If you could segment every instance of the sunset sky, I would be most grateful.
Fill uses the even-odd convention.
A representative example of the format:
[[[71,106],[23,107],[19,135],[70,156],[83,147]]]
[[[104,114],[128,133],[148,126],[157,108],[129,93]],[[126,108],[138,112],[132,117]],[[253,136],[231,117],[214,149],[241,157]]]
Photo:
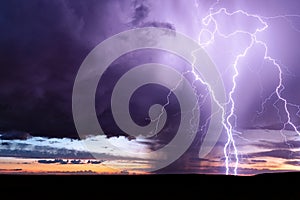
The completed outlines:
[[[151,172],[145,172],[153,163],[152,159],[140,157],[141,158],[134,158],[128,157],[123,151],[115,152],[104,147],[98,149],[103,160],[94,159],[90,153],[85,150],[84,145],[81,140],[59,139],[53,139],[37,137],[33,137],[25,140],[1,140],[0,154],[4,157],[0,157],[0,172],[6,174],[29,174],[33,173],[42,174],[48,173],[57,174],[71,174],[75,173],[90,174],[151,174]],[[251,175],[265,173],[299,171],[300,155],[299,147],[300,139],[293,131],[286,131],[282,132],[275,130],[245,130],[236,140],[240,155],[240,162],[238,171],[239,175]],[[200,159],[192,153],[188,153],[178,161],[174,163],[167,170],[162,170],[157,173],[177,173],[216,174],[220,174],[224,173],[224,158],[223,149],[225,141],[220,140],[217,144],[214,149],[206,158]],[[117,141],[127,147],[133,145],[138,145],[140,149],[148,149],[147,145],[142,145],[135,141],[130,141],[124,138],[111,139],[113,144]],[[102,140],[98,137],[97,145]],[[282,135],[286,134],[286,140]]]

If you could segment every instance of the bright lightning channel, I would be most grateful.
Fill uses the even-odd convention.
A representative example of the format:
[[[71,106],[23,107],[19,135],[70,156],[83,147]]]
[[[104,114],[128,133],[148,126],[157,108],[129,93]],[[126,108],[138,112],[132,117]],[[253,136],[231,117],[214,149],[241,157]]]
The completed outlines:
[[[238,152],[233,135],[236,130],[234,130],[235,126],[233,125],[232,120],[235,122],[237,117],[234,113],[235,113],[235,100],[233,96],[236,90],[237,83],[236,80],[239,75],[238,64],[241,59],[247,56],[248,51],[252,48],[255,44],[260,45],[264,48],[264,60],[271,62],[278,70],[278,77],[279,81],[277,86],[274,92],[263,102],[262,106],[264,109],[264,104],[271,99],[273,95],[277,95],[278,101],[284,102],[284,110],[288,119],[284,123],[283,129],[285,129],[287,125],[290,125],[299,136],[300,134],[296,126],[291,120],[291,115],[289,111],[288,106],[292,106],[298,108],[297,116],[298,115],[300,106],[293,104],[289,103],[282,95],[282,93],[285,88],[283,84],[283,73],[282,68],[276,60],[269,55],[268,51],[268,47],[266,43],[262,41],[257,39],[257,34],[263,32],[269,27],[266,21],[262,19],[281,18],[285,18],[290,24],[290,21],[288,21],[288,17],[300,17],[293,15],[286,15],[271,17],[268,18],[253,14],[249,14],[248,12],[242,10],[238,10],[234,12],[228,12],[226,8],[221,8],[217,11],[213,13],[214,7],[220,2],[218,1],[211,6],[209,10],[209,14],[201,20],[202,24],[206,27],[211,23],[213,23],[214,27],[212,31],[206,28],[201,29],[199,36],[199,43],[203,49],[214,43],[216,35],[225,39],[227,39],[238,34],[245,34],[249,36],[251,40],[250,44],[246,47],[242,53],[236,56],[232,65],[234,72],[232,79],[233,86],[229,92],[228,96],[229,100],[226,104],[227,108],[229,105],[229,114],[226,113],[224,105],[220,104],[215,98],[213,93],[213,100],[218,103],[219,107],[222,109],[223,117],[222,123],[227,134],[228,139],[224,147],[225,162],[226,170],[226,174],[228,175],[230,171],[229,166],[230,162],[231,148],[233,149],[233,154],[235,158],[234,167],[234,175],[237,175],[238,166],[239,162]],[[229,34],[224,34],[219,30],[218,25],[217,19],[214,17],[220,14],[224,14],[228,16],[232,16],[237,14],[241,14],[245,16],[254,18],[258,20],[263,26],[262,28],[258,28],[252,33],[247,31],[241,30],[237,30]],[[200,39],[201,35],[205,32],[210,35],[210,39],[203,43]],[[199,79],[197,74],[194,73],[196,79]],[[200,5],[196,2],[195,6],[197,7]],[[294,25],[292,29],[295,29]],[[298,29],[295,30],[299,31]]]
[[[293,29],[300,32],[300,30],[296,29],[292,23],[287,19],[290,17],[300,17],[297,15],[283,15],[272,17],[265,17],[254,14],[250,14],[243,10],[239,10],[232,12],[228,12],[226,8],[221,8],[213,13],[215,6],[220,2],[217,0],[209,9],[209,14],[202,19],[201,22],[204,27],[208,27],[210,23],[213,23],[214,27],[212,31],[206,28],[201,28],[199,35],[199,44],[201,48],[205,48],[213,44],[216,36],[228,39],[238,34],[243,34],[248,35],[251,39],[250,44],[244,49],[242,53],[236,56],[232,65],[234,72],[232,79],[233,85],[228,94],[229,101],[224,104],[219,102],[215,95],[213,90],[209,83],[205,82],[198,74],[195,69],[195,64],[196,58],[195,54],[197,50],[191,53],[194,59],[194,63],[192,63],[192,70],[182,74],[182,76],[187,73],[192,73],[195,79],[192,84],[195,90],[196,90],[195,82],[197,81],[206,86],[213,100],[218,106],[222,113],[222,123],[227,135],[227,140],[223,150],[225,158],[226,175],[231,174],[229,166],[231,162],[232,149],[233,149],[234,165],[233,174],[237,175],[239,160],[238,150],[235,143],[234,137],[234,133],[240,133],[235,129],[235,125],[237,117],[235,114],[235,103],[234,94],[236,90],[237,83],[236,80],[239,75],[238,65],[240,60],[245,57],[251,48],[255,45],[261,45],[264,49],[264,60],[271,62],[277,69],[279,82],[274,92],[262,102],[262,113],[264,109],[264,105],[269,101],[273,95],[276,95],[278,100],[284,102],[284,110],[288,119],[284,123],[283,130],[289,124],[300,137],[300,133],[297,126],[292,122],[290,113],[288,107],[289,106],[298,108],[297,116],[300,116],[300,105],[289,103],[282,95],[282,93],[285,88],[283,84],[283,73],[281,65],[273,58],[268,54],[268,47],[266,43],[257,39],[257,34],[265,31],[269,26],[264,19],[271,19],[282,18],[291,24]],[[220,14],[224,14],[228,16],[232,16],[238,14],[257,19],[263,26],[262,28],[257,28],[253,33],[242,30],[237,30],[229,34],[222,33],[219,29],[217,20],[215,17]],[[172,92],[179,86],[182,81],[182,78],[175,87],[171,89],[167,96],[167,101],[162,107],[161,112],[158,117],[151,120],[157,122],[155,133],[156,133],[162,116],[164,111],[165,107],[169,105],[170,103],[169,99]],[[201,40],[201,35],[206,32],[210,35],[210,40],[203,42]],[[199,103],[200,96],[199,94],[197,105],[195,105],[193,112],[199,108],[198,102]],[[195,0],[195,6],[198,10],[199,7],[199,3]],[[226,110],[229,106],[229,112]],[[191,121],[191,127],[192,125],[192,119]]]

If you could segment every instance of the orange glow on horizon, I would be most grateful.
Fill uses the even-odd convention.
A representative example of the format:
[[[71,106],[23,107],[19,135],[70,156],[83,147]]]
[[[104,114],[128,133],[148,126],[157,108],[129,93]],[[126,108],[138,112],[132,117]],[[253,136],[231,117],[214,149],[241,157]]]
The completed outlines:
[[[105,165],[105,163],[97,164],[90,164],[86,163],[76,164],[65,164],[53,163],[49,164],[39,163],[37,159],[12,158],[0,158],[0,173],[3,174],[72,174],[76,173],[81,174],[112,174],[110,175],[117,174],[121,174],[122,170],[115,168],[110,167]],[[142,174],[142,172],[129,171],[130,174],[134,173],[138,174]]]

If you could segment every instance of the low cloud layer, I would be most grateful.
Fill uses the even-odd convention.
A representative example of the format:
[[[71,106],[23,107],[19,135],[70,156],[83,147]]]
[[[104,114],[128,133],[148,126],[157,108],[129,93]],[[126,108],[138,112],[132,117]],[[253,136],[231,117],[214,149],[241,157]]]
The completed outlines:
[[[91,137],[84,140],[79,140],[67,138],[56,138],[34,137],[31,136],[26,139],[14,139],[8,140],[0,139],[0,157],[36,158],[40,164],[78,165],[82,164],[95,165],[108,161],[115,164],[125,166],[134,164],[137,169],[140,164],[144,166],[159,158],[151,158],[143,156],[143,152],[147,152],[151,151],[151,145],[156,141],[143,139],[129,140],[124,137],[115,137],[107,138],[104,136]],[[286,138],[282,136],[281,131],[257,130],[243,130],[241,136],[235,138],[239,154],[239,163],[238,174],[255,174],[273,172],[294,171],[299,167],[300,159],[300,151],[296,148],[290,148],[286,143],[285,139],[291,143],[296,144],[300,141],[299,137],[290,131],[285,132]],[[165,168],[161,169],[154,173],[210,173],[225,174],[225,158],[223,152],[224,145],[226,141],[226,137],[222,137],[218,142],[211,153],[206,158],[199,158],[195,150],[189,152],[185,155]],[[92,153],[88,151],[85,144],[93,144],[97,146]],[[111,148],[111,146],[107,146],[107,142],[119,148]],[[134,157],[129,152],[137,152]],[[276,148],[279,146],[283,147],[280,149]],[[229,169],[233,169],[231,165]],[[94,158],[97,154],[97,159]]]
[[[147,159],[142,157],[133,157],[126,153],[125,149],[130,152],[148,152],[148,146],[144,140],[129,140],[124,137],[113,137],[108,139],[106,136],[97,136],[95,137],[91,137],[84,140],[80,140],[67,138],[56,138],[34,137],[30,137],[24,140],[16,139],[10,140],[0,139],[0,157],[13,157],[36,158],[52,158],[75,159],[93,159],[94,157],[91,152],[98,157],[105,159]],[[98,147],[91,150],[88,150],[84,143],[91,143],[96,145]],[[116,145],[119,148],[113,148],[107,144]]]

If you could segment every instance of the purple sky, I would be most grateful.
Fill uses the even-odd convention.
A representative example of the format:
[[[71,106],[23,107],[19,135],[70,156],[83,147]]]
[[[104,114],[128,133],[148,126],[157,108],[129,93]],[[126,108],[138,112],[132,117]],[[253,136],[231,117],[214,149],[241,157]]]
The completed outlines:
[[[78,1],[58,0],[54,1],[44,0],[31,0],[26,2],[12,1],[2,2],[0,10],[0,22],[2,29],[0,36],[0,62],[1,66],[0,81],[0,128],[4,130],[14,129],[29,132],[34,135],[62,137],[77,137],[76,131],[74,127],[71,110],[71,97],[73,84],[77,71],[86,55],[98,44],[105,39],[122,31],[136,27],[149,26],[156,26],[174,29],[187,35],[197,40],[201,26],[201,18],[208,14],[208,10],[213,1],[198,1],[199,8],[196,8],[194,0],[186,1],[122,1],[118,0],[106,1]],[[272,98],[261,115],[257,117],[257,113],[261,108],[261,102],[273,92],[278,80],[278,74],[276,68],[262,59],[263,52],[261,47],[254,47],[239,66],[240,72],[236,94],[236,113],[238,117],[237,124],[238,128],[248,128],[263,127],[276,128],[280,127],[280,121],[276,114],[277,110],[272,106],[277,98]],[[284,81],[285,89],[283,94],[291,103],[300,104],[297,88],[300,72],[298,68],[299,51],[297,51],[299,42],[300,17],[285,17],[265,19],[269,25],[269,29],[259,35],[259,39],[265,41],[269,48],[270,55],[275,58],[284,66]],[[123,134],[120,130],[114,126],[108,102],[114,81],[133,65],[154,60],[161,61],[163,56],[156,52],[137,52],[138,57],[132,61],[128,59],[131,55],[115,62],[114,65],[121,65],[125,68],[111,67],[111,73],[104,77],[99,87],[97,97],[107,99],[100,104],[96,104],[98,113],[105,116],[100,122],[106,127],[106,131],[115,134]],[[231,12],[240,9],[267,17],[272,17],[280,15],[299,15],[299,3],[295,1],[257,1],[222,1],[215,8],[225,7]],[[250,38],[242,37],[226,40],[218,39],[207,51],[221,72],[225,83],[228,89],[232,86],[231,79],[233,71],[230,67],[234,56]],[[224,32],[230,32],[237,28],[249,31],[261,24],[256,20],[242,16],[225,17],[219,16],[220,29]],[[138,106],[147,100],[149,104],[164,101],[164,89],[154,87],[152,91],[163,94],[156,97],[139,97],[133,104]],[[164,61],[168,64],[173,64],[175,68],[181,68],[184,64],[178,57],[176,61]],[[144,118],[146,109],[139,112],[135,111],[136,120]],[[297,110],[290,108],[295,122],[298,126],[300,118],[294,117]],[[176,105],[171,104],[169,111],[176,114]],[[169,124],[176,124],[176,116]],[[279,109],[281,113],[282,107],[279,102]],[[140,124],[147,123],[141,119]],[[282,112],[282,118],[287,117]]]

